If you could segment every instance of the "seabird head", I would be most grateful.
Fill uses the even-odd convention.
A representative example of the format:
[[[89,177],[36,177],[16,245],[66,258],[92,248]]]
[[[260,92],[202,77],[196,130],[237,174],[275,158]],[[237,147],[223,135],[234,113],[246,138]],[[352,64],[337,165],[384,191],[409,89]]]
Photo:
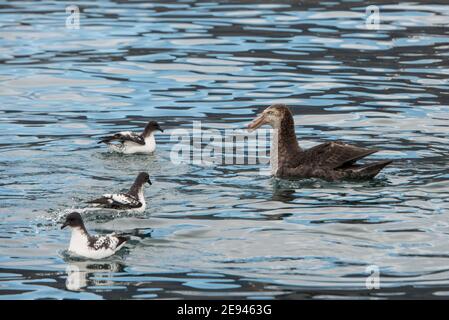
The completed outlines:
[[[293,118],[291,112],[287,106],[283,104],[273,104],[267,108],[255,119],[247,127],[250,132],[256,129],[265,124],[267,124],[274,128],[280,128],[282,121],[285,117]]]
[[[80,213],[76,212],[72,212],[66,216],[66,220],[65,221],[61,227],[61,229],[63,229],[68,226],[72,228],[80,228],[84,229],[84,224],[81,216]]]
[[[147,184],[152,185],[152,183],[150,179],[149,174],[145,172],[140,172],[137,177],[135,181],[136,184],[143,185],[146,183],[149,183]]]
[[[144,130],[143,135],[145,137],[149,136],[151,133],[157,130],[163,132],[163,130],[159,125],[157,121],[149,121]]]
[[[129,191],[129,195],[130,194],[134,196],[137,196],[141,190],[142,190],[145,183],[147,183],[150,185],[152,185],[152,183],[148,174],[149,173],[144,172],[140,172],[134,182]]]

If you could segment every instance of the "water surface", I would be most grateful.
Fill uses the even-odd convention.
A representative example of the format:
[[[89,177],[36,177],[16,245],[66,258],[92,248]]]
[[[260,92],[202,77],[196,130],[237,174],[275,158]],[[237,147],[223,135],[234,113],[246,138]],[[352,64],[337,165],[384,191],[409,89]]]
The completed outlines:
[[[443,2],[406,3],[382,2],[380,30],[365,29],[365,1],[262,1],[180,1],[124,2],[2,1],[0,5],[0,123],[0,299],[39,299],[266,298],[446,298],[449,294],[449,235],[448,104],[449,6]],[[295,114],[297,134],[305,148],[334,139],[382,150],[371,159],[396,159],[375,181],[358,183],[327,183],[320,181],[284,182],[258,173],[266,164],[205,166],[170,163],[171,135],[176,128],[191,130],[194,121],[201,121],[202,127],[222,130],[242,128],[264,107],[277,102],[289,104]],[[140,170],[149,171],[154,185],[145,192],[150,205],[143,214],[86,214],[87,229],[100,233],[117,230],[133,238],[120,254],[104,261],[86,261],[66,256],[69,232],[59,230],[60,219],[69,209],[82,207],[84,201],[104,193],[126,189]],[[99,136],[119,130],[139,130],[150,119],[158,120],[166,132],[157,136],[158,150],[154,156],[122,156],[108,153],[96,142]],[[81,29],[67,30],[65,6],[76,3],[81,9]],[[368,290],[365,286],[368,265],[380,268],[381,290]]]

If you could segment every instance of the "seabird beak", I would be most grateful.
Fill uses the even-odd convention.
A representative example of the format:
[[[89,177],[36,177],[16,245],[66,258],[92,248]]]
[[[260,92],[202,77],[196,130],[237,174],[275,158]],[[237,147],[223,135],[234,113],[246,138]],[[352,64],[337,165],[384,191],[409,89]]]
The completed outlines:
[[[150,179],[148,179],[147,183],[150,185],[152,185],[152,183]]]
[[[68,225],[69,224],[65,223],[61,226],[61,230],[68,226]]]
[[[260,115],[250,123],[247,127],[248,131],[251,132],[257,129],[258,128],[262,125],[266,123],[265,114],[263,113]]]
[[[163,132],[165,131],[161,128],[160,127],[159,125],[157,129],[161,132]]]

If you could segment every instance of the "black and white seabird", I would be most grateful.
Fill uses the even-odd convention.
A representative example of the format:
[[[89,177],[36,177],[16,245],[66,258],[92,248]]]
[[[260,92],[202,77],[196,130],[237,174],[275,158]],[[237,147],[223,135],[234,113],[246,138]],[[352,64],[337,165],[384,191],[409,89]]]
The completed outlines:
[[[142,212],[146,209],[146,204],[144,194],[144,184],[147,183],[150,185],[152,184],[150,179],[148,173],[144,172],[139,173],[139,174],[128,192],[124,193],[110,194],[105,194],[101,197],[87,202],[87,203],[94,204],[96,208],[100,208],[122,210],[130,210],[135,211]]]
[[[125,131],[119,132],[111,136],[102,137],[98,143],[103,143],[107,144],[110,150],[116,152],[127,154],[142,153],[146,154],[155,152],[156,147],[156,143],[154,135],[156,130],[163,132],[159,125],[156,121],[149,121],[145,128],[143,132],[139,134],[134,132],[129,131]],[[118,141],[118,144],[113,144],[112,141]]]
[[[63,229],[68,226],[72,229],[70,244],[68,250],[76,255],[91,259],[104,259],[114,254],[124,246],[128,238],[113,233],[108,235],[98,235],[90,236],[85,227],[81,215],[77,212],[72,212],[67,216],[65,221],[61,227]]]

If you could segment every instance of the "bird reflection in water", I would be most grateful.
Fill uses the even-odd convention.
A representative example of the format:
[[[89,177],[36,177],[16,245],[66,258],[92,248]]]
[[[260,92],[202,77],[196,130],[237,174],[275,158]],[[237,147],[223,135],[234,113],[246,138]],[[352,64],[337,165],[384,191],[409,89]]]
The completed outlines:
[[[115,283],[111,280],[115,273],[124,271],[124,265],[117,262],[105,262],[101,263],[83,262],[72,262],[67,265],[66,270],[67,275],[66,284],[67,290],[74,291],[80,291],[88,286],[111,286]]]

